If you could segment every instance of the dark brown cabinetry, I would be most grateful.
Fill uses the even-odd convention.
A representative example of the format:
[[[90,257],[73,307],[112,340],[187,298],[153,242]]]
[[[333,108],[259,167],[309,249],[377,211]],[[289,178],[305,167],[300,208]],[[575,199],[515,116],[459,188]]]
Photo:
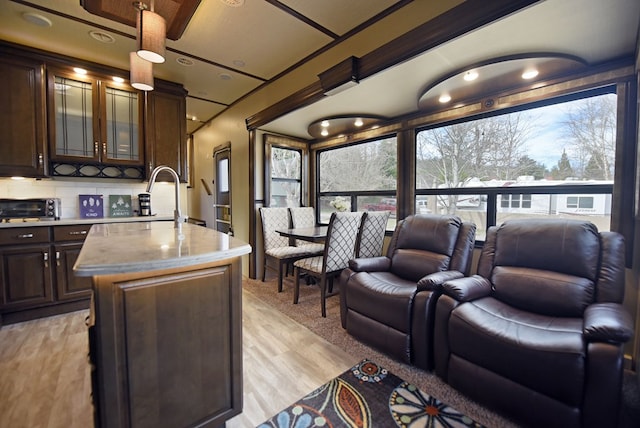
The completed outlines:
[[[187,181],[186,116],[186,90],[181,85],[156,79],[156,89],[146,94],[131,87],[127,82],[115,82],[112,75],[121,76],[126,72],[0,41],[0,154],[0,176],[19,175],[29,177],[57,176],[144,179],[157,165],[166,165],[174,168],[183,181]],[[82,65],[88,73],[84,75],[73,72],[72,64]],[[161,180],[171,180],[170,175],[160,176]]]
[[[92,325],[89,330],[90,360],[95,370],[92,374],[96,425],[103,428],[115,427],[221,427],[230,418],[240,413],[242,408],[241,267],[238,259],[219,263],[162,271],[98,276],[94,278],[94,299],[92,309]]]
[[[157,89],[147,94],[145,120],[145,148],[147,156],[147,177],[156,166],[165,165],[171,167],[177,172],[183,182],[187,181],[186,119],[186,92],[181,85],[157,85]],[[170,175],[161,173],[160,180],[172,181]]]
[[[67,226],[54,226],[53,229],[55,262],[57,301],[65,301],[91,297],[91,280],[87,277],[76,277],[73,272],[73,267],[82,247],[83,242],[91,226],[92,225],[71,225]]]
[[[2,287],[2,296],[1,307],[3,312],[25,309],[53,302],[51,259],[48,228],[32,227],[0,230],[0,283]]]
[[[87,232],[91,224],[74,226],[41,226],[0,229],[0,289],[2,293],[0,300],[0,313],[5,324],[80,309],[87,307],[91,293],[91,283],[89,278],[78,278],[73,273],[72,268],[78,255]]]
[[[72,175],[141,178],[141,168],[144,163],[144,158],[141,120],[142,116],[142,94],[123,82],[115,82],[107,76],[93,73],[80,74],[53,67],[48,67],[48,120],[50,155],[52,162],[52,175]]]
[[[44,62],[14,55],[6,55],[0,51],[0,110],[0,175],[6,176],[17,175],[37,177],[47,174],[45,144],[46,135],[44,81]]]

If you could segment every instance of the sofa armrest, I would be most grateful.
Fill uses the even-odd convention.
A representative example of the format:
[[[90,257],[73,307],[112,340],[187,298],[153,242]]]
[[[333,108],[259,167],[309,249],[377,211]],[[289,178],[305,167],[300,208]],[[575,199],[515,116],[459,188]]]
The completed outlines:
[[[583,334],[587,340],[592,341],[615,343],[625,343],[633,336],[633,324],[630,316],[621,304],[611,303],[597,303],[589,306],[585,311],[584,315]]]
[[[434,291],[441,288],[441,285],[445,282],[456,279],[464,277],[463,273],[455,270],[451,270],[447,271],[442,271],[429,274],[420,279],[417,284],[417,291]]]
[[[391,260],[384,256],[365,258],[358,258],[349,260],[349,266],[353,271],[358,272],[369,272],[384,271],[388,271],[391,265]]]
[[[443,284],[443,292],[458,301],[461,302],[471,301],[490,295],[492,288],[491,283],[484,277],[478,275],[474,275],[470,277],[464,277],[448,281]]]

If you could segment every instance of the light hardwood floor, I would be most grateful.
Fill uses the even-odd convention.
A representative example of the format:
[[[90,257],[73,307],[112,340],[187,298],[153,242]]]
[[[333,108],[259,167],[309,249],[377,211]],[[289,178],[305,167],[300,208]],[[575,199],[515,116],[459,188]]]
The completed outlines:
[[[85,322],[88,311],[78,312],[5,326],[0,329],[0,428],[64,428],[85,428],[93,426],[89,374],[87,333]],[[255,426],[305,394],[346,370],[360,360],[321,338],[250,294],[243,292],[243,356],[244,400],[243,413],[227,422],[229,428]]]

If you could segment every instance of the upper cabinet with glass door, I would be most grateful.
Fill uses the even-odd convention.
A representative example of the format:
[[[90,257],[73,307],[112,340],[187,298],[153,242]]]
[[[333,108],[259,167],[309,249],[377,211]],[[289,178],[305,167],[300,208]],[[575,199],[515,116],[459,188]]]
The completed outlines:
[[[49,127],[50,157],[52,161],[52,173],[56,175],[124,177],[134,178],[141,173],[144,162],[143,143],[141,127],[142,109],[142,101],[140,93],[123,82],[117,82],[105,76],[86,75],[57,69],[49,69],[48,79],[49,103]]]

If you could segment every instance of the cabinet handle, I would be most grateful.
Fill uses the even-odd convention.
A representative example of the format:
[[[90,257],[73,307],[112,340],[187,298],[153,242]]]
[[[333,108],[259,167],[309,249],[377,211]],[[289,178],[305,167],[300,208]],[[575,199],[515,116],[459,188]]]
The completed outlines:
[[[56,253],[56,264],[59,268],[60,264],[60,253],[58,250]]]
[[[69,235],[86,235],[87,233],[86,229],[81,231],[73,231],[69,232]]]
[[[49,260],[49,256],[48,252],[44,252],[46,253],[43,253],[44,265],[45,267],[49,267],[48,260]]]
[[[17,235],[17,238],[20,239],[27,239],[32,238],[34,237],[33,233],[28,233],[26,234],[21,234]]]
[[[106,159],[107,153],[107,145],[106,143],[102,143],[103,151],[103,155]]]
[[[39,153],[38,158],[38,163],[40,167],[42,167],[44,163],[43,153]]]
[[[94,141],[94,155],[97,155],[99,151],[99,145],[98,141]]]

